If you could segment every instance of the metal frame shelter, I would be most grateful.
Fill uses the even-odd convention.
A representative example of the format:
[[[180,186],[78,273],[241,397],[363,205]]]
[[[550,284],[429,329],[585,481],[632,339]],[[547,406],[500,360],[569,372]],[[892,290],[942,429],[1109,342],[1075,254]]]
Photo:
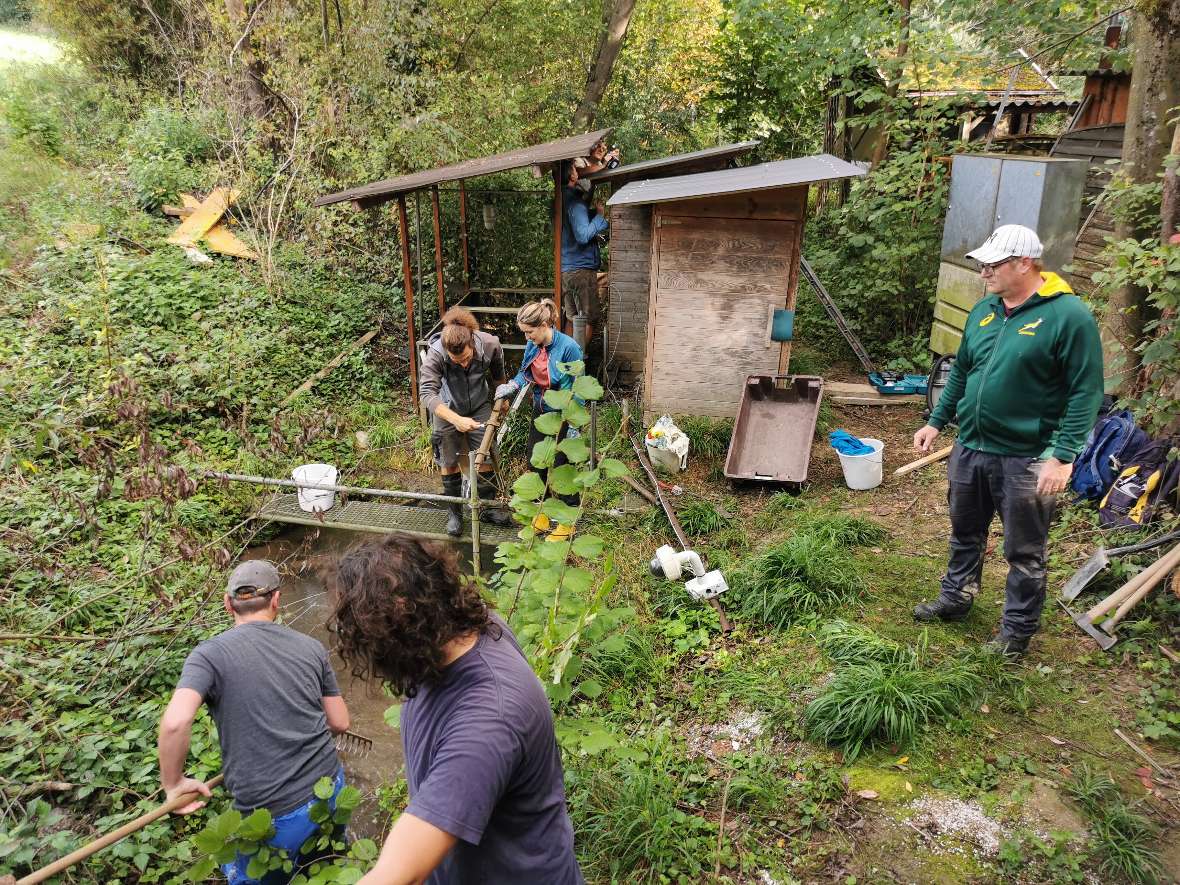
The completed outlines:
[[[371,208],[395,200],[402,262],[407,322],[411,392],[415,408],[419,407],[417,336],[414,315],[414,288],[406,204],[406,194],[429,189],[431,194],[435,263],[440,316],[446,311],[439,196],[439,184],[457,182],[459,192],[460,244],[463,270],[462,295],[457,303],[463,303],[471,292],[467,226],[467,179],[531,166],[549,169],[553,185],[552,212],[553,236],[553,289],[494,289],[493,292],[535,295],[552,295],[560,313],[562,291],[561,282],[562,190],[561,163],[587,154],[594,145],[609,134],[610,128],[595,131],[491,156],[477,158],[376,182],[322,196],[313,201],[316,207],[351,201],[358,209]],[[474,312],[503,312],[507,309],[466,305]]]

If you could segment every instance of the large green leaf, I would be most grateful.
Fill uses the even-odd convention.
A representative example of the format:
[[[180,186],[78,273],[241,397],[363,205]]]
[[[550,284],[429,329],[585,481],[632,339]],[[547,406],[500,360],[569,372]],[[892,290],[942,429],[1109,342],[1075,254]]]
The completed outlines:
[[[568,362],[559,362],[558,367],[561,371],[569,375],[578,376],[584,375],[585,369],[585,363],[581,360]]]
[[[318,799],[325,800],[330,799],[335,792],[335,786],[332,780],[327,777],[321,777],[315,784],[313,788],[313,793]]]
[[[562,413],[558,412],[547,412],[534,419],[534,425],[538,431],[547,436],[556,436],[560,429],[562,421]]]
[[[579,492],[579,472],[573,464],[565,464],[550,470],[548,477],[551,490],[557,494],[564,495],[571,495]]]
[[[536,501],[545,494],[545,483],[537,473],[527,472],[518,477],[512,487],[515,495],[528,501]]]
[[[580,568],[568,568],[563,577],[563,589],[575,595],[583,595],[589,592],[594,582],[594,573],[586,569]]]
[[[568,405],[573,395],[572,391],[568,390],[561,390],[551,389],[544,392],[543,399],[546,405],[555,410],[560,410]]]
[[[582,375],[576,378],[573,385],[573,394],[578,397],[584,400],[598,400],[603,396],[604,390],[602,386],[596,379],[591,376]]]
[[[612,478],[629,475],[630,471],[626,464],[619,460],[612,458],[603,458],[599,463],[599,467],[605,476]]]
[[[530,462],[536,469],[547,469],[553,465],[558,449],[558,445],[553,438],[545,438],[536,443],[531,454]]]
[[[593,488],[600,480],[601,476],[601,472],[597,469],[580,471],[577,478],[577,483],[580,488],[585,489]]]
[[[577,520],[580,514],[580,510],[565,503],[557,499],[551,498],[546,500],[542,506],[542,511],[548,516],[559,523],[570,525],[574,524]]]
[[[265,809],[257,809],[244,819],[239,829],[239,836],[255,842],[264,840],[270,835],[272,824],[272,818],[270,812]]]
[[[561,412],[561,416],[571,427],[580,428],[589,423],[590,418],[588,410],[575,401],[571,401]]]
[[[563,440],[557,445],[557,449],[564,454],[570,462],[577,464],[585,462],[589,457],[589,448],[586,439],[578,435],[578,437],[569,437]]]
[[[583,558],[590,559],[594,559],[600,555],[604,547],[604,541],[600,538],[596,536],[587,534],[588,535],[577,535],[574,540],[571,549],[574,554]]]

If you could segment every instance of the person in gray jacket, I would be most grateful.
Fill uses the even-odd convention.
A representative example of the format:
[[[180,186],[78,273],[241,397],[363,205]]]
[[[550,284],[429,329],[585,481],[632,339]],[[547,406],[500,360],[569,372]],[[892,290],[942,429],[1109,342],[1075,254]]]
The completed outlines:
[[[441,471],[443,494],[457,497],[462,495],[461,456],[477,450],[483,441],[484,427],[492,408],[492,388],[507,381],[503,349],[498,337],[480,330],[474,315],[462,307],[453,307],[443,315],[441,334],[429,347],[421,368],[419,386],[420,398],[432,416],[432,444],[434,459]],[[481,465],[477,492],[484,500],[495,500],[496,490],[491,478],[493,466],[490,462]],[[447,534],[457,537],[462,533],[462,504],[448,504]],[[484,519],[498,525],[511,525],[511,517],[500,509],[485,510]]]

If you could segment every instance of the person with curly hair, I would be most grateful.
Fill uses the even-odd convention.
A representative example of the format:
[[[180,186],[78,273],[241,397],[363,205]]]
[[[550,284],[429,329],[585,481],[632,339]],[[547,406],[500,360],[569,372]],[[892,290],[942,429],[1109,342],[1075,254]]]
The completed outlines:
[[[543,688],[505,622],[493,612],[472,580],[461,574],[456,554],[443,544],[392,534],[355,545],[336,562],[329,577],[335,603],[328,627],[337,636],[337,649],[355,677],[383,681],[395,695],[405,698],[400,721],[410,802],[389,833],[375,867],[359,881],[364,885],[441,885],[545,883],[549,885],[581,885],[584,881],[573,852],[573,831],[566,807],[563,775],[550,706]]]

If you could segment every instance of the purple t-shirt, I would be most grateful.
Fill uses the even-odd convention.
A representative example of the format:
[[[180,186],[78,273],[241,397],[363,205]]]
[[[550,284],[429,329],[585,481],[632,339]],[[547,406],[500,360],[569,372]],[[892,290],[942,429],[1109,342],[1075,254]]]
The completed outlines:
[[[406,811],[454,836],[460,840],[428,880],[429,885],[527,885],[581,885],[584,881],[574,856],[572,827],[566,808],[562,770],[548,698],[509,629],[493,615],[493,626],[479,638],[475,646],[447,668],[440,682],[424,686],[402,707],[401,724],[410,801]]]

